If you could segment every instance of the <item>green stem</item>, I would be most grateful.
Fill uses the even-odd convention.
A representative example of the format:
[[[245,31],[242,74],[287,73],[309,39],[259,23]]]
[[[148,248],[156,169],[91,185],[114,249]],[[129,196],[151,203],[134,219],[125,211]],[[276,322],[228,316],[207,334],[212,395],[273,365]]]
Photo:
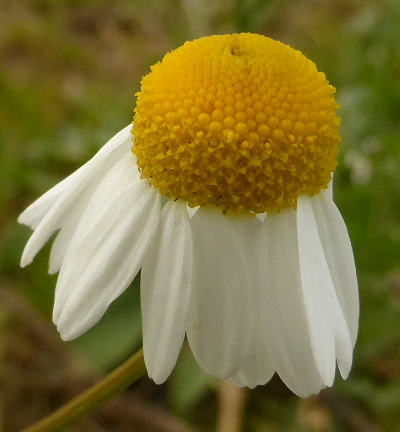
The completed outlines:
[[[120,393],[144,374],[146,370],[144,362],[143,351],[141,348],[140,350],[120,366],[109,374],[101,381],[88,389],[54,412],[33,425],[26,428],[21,432],[44,432],[59,431],[76,422],[81,418],[92,412],[116,395]]]

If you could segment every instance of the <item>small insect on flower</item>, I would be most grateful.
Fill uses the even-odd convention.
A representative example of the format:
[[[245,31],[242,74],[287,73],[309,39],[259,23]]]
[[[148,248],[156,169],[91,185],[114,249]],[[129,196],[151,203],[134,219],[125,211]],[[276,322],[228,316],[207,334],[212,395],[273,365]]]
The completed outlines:
[[[109,306],[129,285],[141,268],[141,296],[144,354],[149,376],[157,383],[165,381],[174,367],[186,334],[197,362],[209,374],[242,386],[254,387],[269,381],[275,371],[292,391],[301,397],[313,394],[333,383],[336,365],[344,379],[349,375],[358,326],[359,307],[357,282],[352,249],[344,222],[332,198],[331,184],[340,139],[335,90],[315,65],[300,52],[280,42],[256,34],[233,34],[207,37],[187,43],[166,55],[142,80],[133,123],[118,133],[85,165],[46,193],[21,214],[19,221],[35,229],[23,253],[21,265],[27,266],[54,232],[59,231],[51,249],[49,273],[58,273],[53,318],[64,341],[76,338],[98,322]]]

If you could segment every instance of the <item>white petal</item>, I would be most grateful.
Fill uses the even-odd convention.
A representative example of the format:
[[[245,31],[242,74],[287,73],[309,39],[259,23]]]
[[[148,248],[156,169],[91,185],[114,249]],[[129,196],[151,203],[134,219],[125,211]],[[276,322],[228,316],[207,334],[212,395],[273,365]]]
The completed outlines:
[[[257,213],[256,216],[259,220],[261,222],[263,222],[264,221],[266,216],[267,216],[267,213],[263,212],[265,213]]]
[[[357,278],[352,248],[345,224],[339,211],[332,200],[325,196],[318,195],[312,198],[312,203],[319,234],[332,279],[338,298],[349,328],[353,347],[355,343],[358,329],[359,307],[359,300]]]
[[[247,259],[241,245],[240,238],[236,232],[236,221],[225,216],[216,209],[200,208],[191,220],[194,249],[192,296],[188,324],[187,335],[191,348],[197,361],[204,370],[210,374],[220,378],[225,379],[235,374],[242,364],[243,356],[243,344],[249,333],[249,318],[250,309],[248,291],[250,285],[249,269]]]
[[[327,198],[333,199],[333,180],[331,180],[328,184],[326,191],[326,193],[323,189],[321,192],[326,195]]]
[[[26,209],[22,212],[18,218],[18,222],[22,224],[26,225],[33,229],[36,229],[40,222],[50,210],[53,205],[55,204],[62,194],[67,188],[69,184],[73,182],[77,177],[76,172],[75,172],[69,176],[65,179],[49,190]]]
[[[352,345],[348,327],[336,294],[326,259],[323,251],[311,202],[311,198],[301,196],[298,200],[297,213],[300,272],[304,301],[310,325],[310,331],[313,353],[323,380],[328,386],[333,383],[335,368],[335,358],[337,358],[341,373],[346,376],[351,367],[352,359]]]
[[[94,165],[98,165],[113,152],[121,148],[125,148],[131,141],[131,137],[130,132],[132,125],[128,125],[109,140],[90,161],[81,167],[76,171],[50,189],[26,209],[18,218],[19,223],[27,225],[34,229],[35,229],[40,222],[62,194],[70,187],[76,185],[80,180],[84,172],[89,169],[93,169]]]
[[[300,279],[297,239],[297,231],[296,212],[292,210],[285,210],[277,214],[268,214],[261,227],[256,247],[258,268],[256,282],[259,290],[262,294],[260,305],[264,310],[263,315],[267,321],[267,327],[265,331],[269,336],[276,371],[288,387],[299,396],[305,397],[319,392],[325,385],[319,373],[313,353],[309,327],[315,323],[310,322],[305,306]]]
[[[87,164],[85,164],[49,190],[22,212],[18,218],[19,223],[29,226],[33,229],[35,229],[65,191],[70,187],[77,184],[82,175],[82,172],[87,168]]]
[[[149,377],[159,384],[167,379],[175,365],[184,339],[190,301],[192,268],[192,241],[188,215],[185,203],[169,201],[163,209],[161,220],[158,231],[147,254],[143,263],[141,275],[141,297],[144,357]]]
[[[266,298],[254,284],[248,291],[254,291],[247,294],[251,296],[252,306],[252,313],[250,316],[252,327],[247,340],[243,340],[243,348],[244,354],[241,368],[230,380],[236,385],[240,387],[246,386],[250,388],[254,388],[258,385],[264,385],[271,379],[275,371],[273,360],[273,355],[271,351],[271,342],[270,329],[266,322],[266,318],[263,314],[266,308],[264,303]]]
[[[246,386],[252,388],[257,386],[266,384],[271,378],[275,372],[271,347],[271,342],[270,329],[266,317],[268,310],[268,304],[269,299],[265,294],[265,285],[257,284],[255,276],[257,271],[257,251],[255,247],[260,233],[261,224],[258,218],[243,218],[241,223],[237,232],[241,237],[241,242],[243,250],[250,259],[249,262],[249,275],[251,278],[251,283],[247,290],[251,309],[248,317],[251,327],[248,335],[243,342],[243,346],[244,356],[241,368],[230,380],[236,385],[240,387]],[[265,214],[263,214],[262,220],[265,220]]]
[[[88,198],[84,195],[74,206],[63,222],[63,225],[52,245],[49,260],[49,274],[54,274],[58,272],[60,268],[69,245],[78,225],[80,219],[86,207]]]
[[[186,206],[188,215],[190,220],[199,209],[200,208],[199,206],[193,207],[191,207],[187,204]]]
[[[80,221],[62,264],[57,284],[53,318],[64,340],[68,340],[77,337],[97,322],[105,312],[111,302],[127,288],[137,273],[142,263],[144,255],[155,234],[158,224],[161,206],[159,193],[132,173],[133,156],[123,160],[112,169],[96,189]]]
[[[130,146],[132,145],[130,131],[131,126],[128,126],[113,137],[92,159],[71,175],[50,190],[35,202],[22,213],[19,218],[19,222],[32,226],[35,230],[28,242],[24,250],[21,260],[21,266],[23,267],[31,263],[34,257],[56,230],[62,227],[65,218],[67,218],[71,210],[84,193],[90,192],[91,188],[96,186],[103,176],[105,172],[109,171],[122,157],[130,152]]]

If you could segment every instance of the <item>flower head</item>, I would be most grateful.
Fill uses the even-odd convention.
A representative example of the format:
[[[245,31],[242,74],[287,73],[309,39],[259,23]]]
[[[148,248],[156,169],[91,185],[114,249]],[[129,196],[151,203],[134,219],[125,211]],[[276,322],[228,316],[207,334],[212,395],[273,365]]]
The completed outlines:
[[[186,44],[170,53],[143,78],[135,112],[134,125],[126,127],[114,137],[85,165],[45,194],[21,214],[19,221],[35,229],[23,253],[21,264],[26,266],[55,231],[60,230],[53,244],[50,257],[50,273],[58,272],[53,319],[63,338],[67,340],[79,336],[101,318],[111,302],[123,292],[141,269],[141,294],[144,354],[149,375],[159,384],[166,379],[176,363],[185,335],[200,366],[210,374],[249,388],[266,383],[276,371],[291,390],[302,397],[332,385],[337,361],[342,376],[346,377],[350,370],[358,323],[358,291],[352,250],[344,222],[332,199],[331,181],[340,139],[333,88],[312,62],[291,47],[259,35],[237,34],[203,38]]]

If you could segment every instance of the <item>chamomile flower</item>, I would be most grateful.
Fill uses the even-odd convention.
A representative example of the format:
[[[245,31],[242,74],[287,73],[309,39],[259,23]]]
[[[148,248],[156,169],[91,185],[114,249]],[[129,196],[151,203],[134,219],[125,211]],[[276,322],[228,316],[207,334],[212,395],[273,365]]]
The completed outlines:
[[[21,266],[28,265],[54,232],[58,231],[50,253],[49,273],[59,272],[55,294],[53,319],[64,341],[76,338],[98,322],[112,301],[126,289],[141,269],[141,296],[144,355],[149,376],[157,383],[163,382],[173,369],[186,335],[194,355],[200,366],[211,375],[250,387],[267,383],[275,372],[296,395],[307,396],[333,384],[336,364],[345,379],[350,371],[358,324],[358,290],[352,249],[344,222],[332,199],[331,184],[340,139],[335,90],[313,63],[300,52],[267,37],[250,33],[206,37],[187,43],[164,57],[142,81],[133,123],[114,136],[89,162],[50,190],[23,212],[18,221],[35,229],[23,253]]]

